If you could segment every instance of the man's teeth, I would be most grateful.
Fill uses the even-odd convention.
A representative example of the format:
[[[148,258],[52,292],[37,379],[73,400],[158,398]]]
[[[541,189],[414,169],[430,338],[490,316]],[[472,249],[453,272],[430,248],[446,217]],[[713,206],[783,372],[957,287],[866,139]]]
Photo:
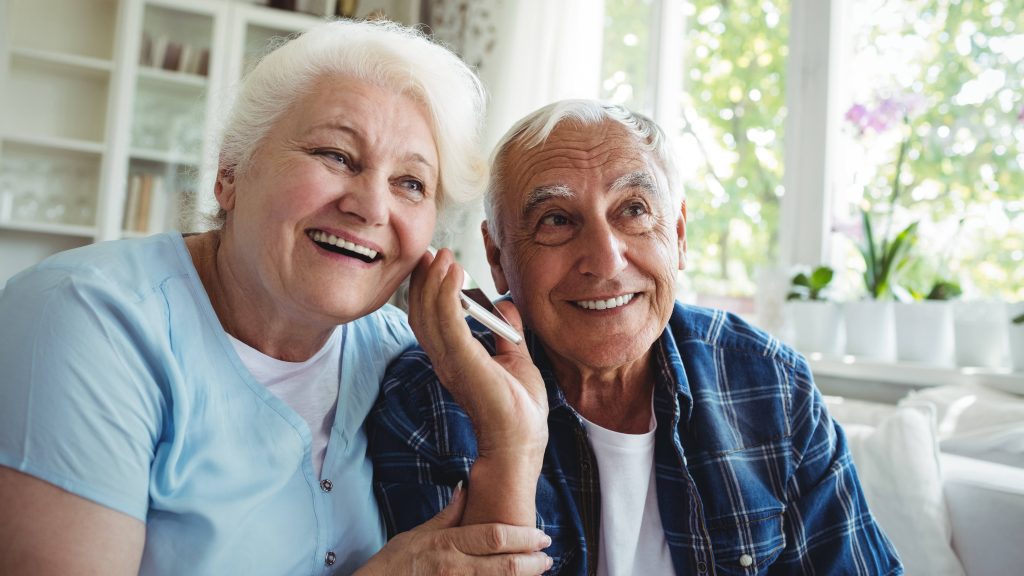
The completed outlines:
[[[310,235],[313,240],[317,242],[329,244],[343,249],[363,255],[371,259],[377,258],[378,251],[353,243],[330,234],[325,233],[321,231],[313,231]]]
[[[635,294],[629,294],[620,296],[603,300],[592,300],[576,301],[575,304],[582,308],[590,310],[603,310],[610,309],[622,306],[626,304],[632,300]]]

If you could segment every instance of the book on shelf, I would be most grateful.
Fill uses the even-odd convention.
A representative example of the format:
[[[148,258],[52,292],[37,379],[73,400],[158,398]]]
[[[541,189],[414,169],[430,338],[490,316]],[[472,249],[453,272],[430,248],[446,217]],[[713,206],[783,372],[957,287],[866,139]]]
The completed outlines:
[[[175,41],[168,41],[161,67],[166,70],[173,71],[177,71],[181,62],[183,47],[182,43]]]
[[[167,214],[169,203],[165,189],[164,180],[161,176],[143,172],[130,174],[126,201],[124,211],[122,229],[127,232],[145,233],[163,230],[168,219]]]
[[[128,189],[126,193],[122,223],[122,230],[127,231],[133,231],[136,226],[136,217],[138,210],[139,197],[142,183],[142,174],[135,173],[129,175]]]
[[[158,68],[162,67],[165,60],[168,47],[169,40],[166,35],[161,34],[154,37],[152,41],[152,47],[150,52],[150,56],[148,64],[149,66]]]

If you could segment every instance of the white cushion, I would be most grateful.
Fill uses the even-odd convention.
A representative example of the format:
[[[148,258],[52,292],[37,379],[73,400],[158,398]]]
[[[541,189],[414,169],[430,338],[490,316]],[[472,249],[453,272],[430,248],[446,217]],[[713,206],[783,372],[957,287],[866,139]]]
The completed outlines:
[[[846,400],[841,404],[830,403],[830,412],[843,426],[866,499],[874,517],[896,547],[904,563],[908,576],[963,576],[964,570],[951,545],[951,523],[943,493],[933,412],[930,406],[906,403],[897,408]],[[851,420],[866,421],[870,423],[857,423]]]
[[[1024,548],[1021,544],[1021,535],[1024,530],[1024,469],[944,453],[941,457],[948,506],[954,527],[953,545],[969,575],[974,576],[1021,574],[1024,564]]]
[[[938,387],[920,390],[910,394],[905,402],[926,402],[935,406],[942,451],[1024,468],[1024,398],[985,386],[968,384]]]

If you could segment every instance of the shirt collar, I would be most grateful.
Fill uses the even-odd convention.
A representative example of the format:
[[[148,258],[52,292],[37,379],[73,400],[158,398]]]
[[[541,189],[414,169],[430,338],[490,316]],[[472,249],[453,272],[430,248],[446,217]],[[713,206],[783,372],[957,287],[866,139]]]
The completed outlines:
[[[688,423],[692,413],[692,394],[680,354],[669,324],[655,343],[655,360],[657,364],[655,390],[655,412],[668,411],[674,416],[677,409],[681,411]],[[577,417],[575,410],[569,405],[562,391],[558,385],[554,371],[545,349],[539,338],[531,330],[525,329],[525,336],[531,356],[545,382],[548,398],[549,411],[554,412],[559,409],[565,409]],[[671,403],[667,407],[658,400],[671,392],[670,398],[664,398]]]

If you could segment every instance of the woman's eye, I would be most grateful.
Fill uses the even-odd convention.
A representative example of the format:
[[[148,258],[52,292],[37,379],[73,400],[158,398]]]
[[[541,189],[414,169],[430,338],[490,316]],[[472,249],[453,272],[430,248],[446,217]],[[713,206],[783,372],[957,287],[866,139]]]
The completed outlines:
[[[314,151],[315,155],[327,158],[341,165],[351,166],[351,164],[346,156],[343,154],[333,150],[319,149]]]

